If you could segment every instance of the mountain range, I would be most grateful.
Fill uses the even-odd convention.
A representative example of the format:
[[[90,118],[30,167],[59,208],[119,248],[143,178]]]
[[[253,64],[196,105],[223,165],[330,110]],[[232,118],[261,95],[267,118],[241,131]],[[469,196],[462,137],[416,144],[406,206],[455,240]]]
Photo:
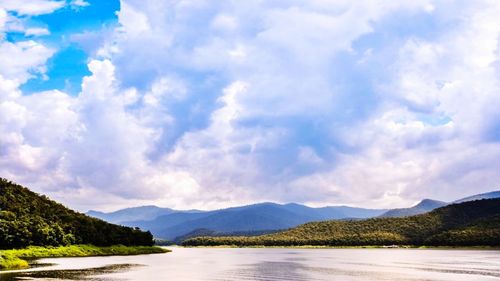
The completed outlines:
[[[346,218],[351,217],[365,218],[377,216],[387,210],[374,210],[348,207],[346,206],[315,208],[293,203],[284,205],[273,203],[261,203],[252,205],[224,209],[212,211],[191,213],[181,212],[160,216],[150,221],[135,221],[123,222],[124,225],[135,226],[151,231],[155,237],[171,240],[201,228],[208,229],[219,232],[243,232],[266,231],[286,229],[311,221],[317,221]]]
[[[478,194],[459,199],[452,202],[446,202],[429,199],[425,199],[420,202],[414,206],[408,208],[404,208],[392,209],[388,211],[381,215],[381,217],[400,217],[411,216],[426,213],[438,208],[454,203],[460,203],[479,200],[486,199],[491,199],[500,198],[500,191],[495,191],[491,192]]]
[[[255,236],[239,236],[213,237],[201,236],[189,238],[181,243],[185,246],[277,246],[384,246],[393,245],[397,247],[401,245],[418,246],[500,246],[500,198],[495,199],[486,199],[450,204],[427,213],[414,216],[375,218],[360,220],[334,220],[319,222],[311,222],[277,233]]]
[[[122,209],[112,212],[107,213],[93,210],[88,211],[86,214],[90,216],[102,219],[109,222],[121,224],[128,221],[133,221],[150,220],[157,217],[174,213],[196,213],[202,211],[194,210],[176,210],[168,208],[163,208],[151,205],[146,206],[133,207]]]
[[[234,233],[245,234],[273,232],[291,228],[306,223],[316,221],[355,219],[362,219],[378,217],[400,217],[411,216],[426,213],[449,204],[445,202],[428,199],[424,199],[414,206],[408,208],[390,209],[371,209],[342,206],[333,206],[314,208],[294,203],[285,204],[269,203],[269,202],[210,211],[189,210],[185,211],[153,206],[147,206],[123,209],[109,213],[90,211],[86,214],[111,222],[151,231],[155,237],[174,241],[178,241],[185,237],[191,237],[197,233],[204,233],[204,235],[217,234],[229,234]],[[451,203],[457,203],[492,198],[500,198],[500,190],[459,199]]]
[[[414,206],[407,208],[402,208],[392,209],[382,214],[380,217],[402,217],[416,215],[426,213],[440,207],[446,206],[448,203],[441,201],[434,200],[430,199],[425,199],[420,202]]]

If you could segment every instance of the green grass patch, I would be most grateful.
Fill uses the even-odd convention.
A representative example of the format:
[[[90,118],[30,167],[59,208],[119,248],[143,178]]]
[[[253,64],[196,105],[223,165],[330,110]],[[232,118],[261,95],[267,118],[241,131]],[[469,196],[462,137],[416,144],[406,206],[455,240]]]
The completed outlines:
[[[32,246],[23,249],[1,250],[0,253],[0,269],[7,270],[29,268],[28,260],[39,258],[60,257],[75,257],[98,256],[123,255],[130,255],[149,254],[170,252],[170,250],[158,247],[150,246],[128,246],[118,245],[105,247],[101,247],[90,245],[72,245],[68,246],[50,247]]]

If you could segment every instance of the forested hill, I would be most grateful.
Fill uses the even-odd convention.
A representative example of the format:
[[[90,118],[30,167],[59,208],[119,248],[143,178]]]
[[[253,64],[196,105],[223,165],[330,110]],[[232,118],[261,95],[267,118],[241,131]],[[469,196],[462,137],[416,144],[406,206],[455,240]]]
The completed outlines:
[[[99,246],[105,246],[118,244],[129,245],[153,245],[152,234],[128,227],[119,226],[73,211],[43,195],[39,195],[25,188],[0,177],[0,249],[25,247],[31,245],[45,246],[49,245],[53,246],[73,244],[91,244]]]
[[[500,199],[486,199],[481,200],[449,205],[425,214],[399,218],[377,218],[355,221],[332,221],[307,223],[292,229],[274,234],[251,237],[199,237],[186,240],[182,245],[191,246],[206,246],[225,245],[248,246],[282,246],[307,245],[340,246],[385,245],[471,246],[500,246]]]

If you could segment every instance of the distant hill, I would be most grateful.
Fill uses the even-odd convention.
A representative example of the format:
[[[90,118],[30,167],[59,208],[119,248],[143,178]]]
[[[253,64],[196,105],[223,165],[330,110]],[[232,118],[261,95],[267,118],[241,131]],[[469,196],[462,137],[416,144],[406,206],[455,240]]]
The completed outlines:
[[[168,208],[162,208],[155,206],[141,206],[139,207],[135,207],[123,209],[116,211],[107,213],[91,210],[86,213],[87,215],[107,221],[111,223],[117,223],[119,224],[127,221],[146,220],[150,220],[155,218],[159,216],[166,215],[173,213],[178,211]]]
[[[171,240],[178,236],[188,233],[189,231],[180,234],[176,233],[169,235],[165,235],[159,234],[166,229],[168,229],[177,225],[189,222],[189,221],[208,216],[212,212],[202,212],[200,213],[175,213],[158,217],[153,220],[149,221],[138,221],[124,222],[123,225],[129,226],[138,227],[142,229],[151,231],[156,238]],[[196,228],[192,229],[195,230]]]
[[[289,203],[282,206],[287,210],[299,213],[305,214],[309,214],[309,216],[314,216],[318,220],[338,219],[353,218],[368,218],[372,217],[377,216],[388,210],[385,209],[371,209],[354,207],[344,206],[329,206],[316,208],[312,208],[304,205],[293,203]]]
[[[239,232],[248,232],[265,231],[285,229],[299,225],[306,222],[334,219],[351,218],[365,218],[379,215],[387,210],[365,209],[342,206],[338,206],[318,208],[313,208],[298,204],[287,204],[283,205],[274,203],[261,203],[252,205],[224,209],[212,211],[192,213],[174,213],[158,217],[153,220],[147,221],[135,221],[123,222],[125,225],[134,226],[149,230],[153,233],[155,237],[172,240],[185,235],[198,229],[204,229],[216,232],[230,233]]]
[[[500,198],[500,191],[494,191],[492,192],[484,193],[471,196],[460,199],[453,202],[454,203],[460,203],[470,201],[485,199],[489,199]]]
[[[304,223],[308,221],[314,221],[315,218],[306,214],[301,214],[288,210],[280,205],[271,203],[262,203],[243,207],[233,208],[212,212],[207,216],[192,220],[163,229],[158,232],[159,237],[167,239],[171,237],[173,238],[190,232],[196,229],[204,228],[219,232],[253,231],[275,229],[284,229]]]
[[[362,219],[376,217],[405,217],[425,213],[448,204],[448,203],[429,199],[425,199],[413,207],[389,210],[385,209],[371,209],[342,206],[333,206],[314,208],[294,203],[285,204],[263,203],[210,211],[181,211],[153,206],[148,206],[124,209],[111,213],[104,213],[93,211],[87,214],[104,219],[110,222],[116,222],[127,226],[138,227],[142,229],[151,231],[156,238],[171,240],[187,237],[189,233],[194,233],[200,229],[206,230],[216,233],[230,233],[241,232],[252,233],[262,231],[278,230],[291,228],[307,222],[331,220]],[[500,197],[500,192],[492,192],[485,194],[476,195],[460,200],[472,200],[481,196]]]
[[[153,245],[152,234],[128,227],[119,226],[73,211],[43,195],[39,195],[25,188],[0,177],[0,248],[4,249],[25,247],[30,245],[45,246],[54,246],[72,244],[91,244],[99,246],[105,246],[118,244],[129,245]]]
[[[386,212],[381,215],[380,217],[402,217],[416,215],[426,213],[440,207],[442,207],[449,204],[445,202],[428,199],[425,199],[421,201],[421,202],[414,206],[409,208],[405,208],[393,209]]]
[[[392,209],[379,216],[382,217],[402,217],[409,216],[426,213],[431,211],[437,208],[445,206],[452,203],[428,199],[425,199],[413,207],[407,208]],[[500,191],[494,191],[486,193],[479,194],[463,198],[452,202],[453,203],[460,203],[477,200],[486,199],[491,199],[500,198]]]
[[[429,213],[401,218],[374,218],[362,220],[350,221],[335,220],[323,222],[311,222],[279,233],[250,237],[201,237],[185,240],[182,245],[191,246],[208,246],[225,245],[248,246],[283,246],[306,245],[351,246],[374,245],[398,245],[461,246],[500,246],[500,199],[486,199],[449,205],[434,210]]]

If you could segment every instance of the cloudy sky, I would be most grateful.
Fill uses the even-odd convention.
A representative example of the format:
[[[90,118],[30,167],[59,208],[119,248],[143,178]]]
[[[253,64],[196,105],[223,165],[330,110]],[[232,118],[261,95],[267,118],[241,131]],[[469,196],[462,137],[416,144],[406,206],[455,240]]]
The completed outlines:
[[[448,200],[500,188],[500,1],[444,1],[251,0],[105,0],[0,0],[0,176],[16,181],[78,210],[112,210],[127,206],[154,204],[167,207],[209,209],[263,201],[304,203],[316,206],[342,204],[371,207],[404,207],[423,198]]]

